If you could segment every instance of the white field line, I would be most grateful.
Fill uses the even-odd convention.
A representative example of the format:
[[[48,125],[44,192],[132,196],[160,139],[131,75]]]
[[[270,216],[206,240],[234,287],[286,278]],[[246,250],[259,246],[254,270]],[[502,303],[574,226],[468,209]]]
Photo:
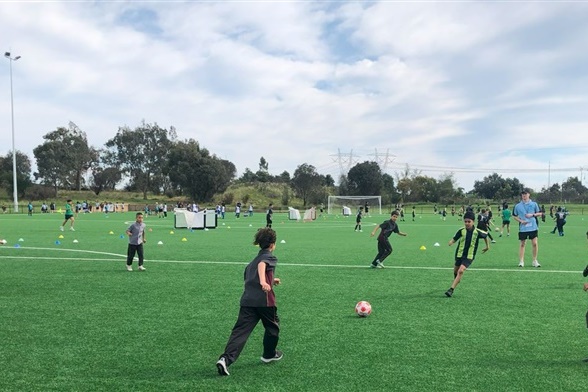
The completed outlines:
[[[40,250],[85,253],[106,255],[120,257],[116,259],[105,258],[103,259],[71,257],[60,257],[16,256],[0,255],[0,259],[54,260],[71,261],[112,261],[119,262],[126,259],[126,255],[104,252],[84,250],[70,249],[39,248],[35,247],[21,247],[19,248],[4,248],[7,249],[13,249],[16,251],[21,251],[29,249],[34,250]],[[510,269],[500,268],[470,268],[469,271],[511,272],[520,273],[549,273],[572,274],[578,274],[582,271],[550,270],[543,267],[537,268],[530,267],[524,268],[514,267]],[[324,264],[309,264],[280,262],[279,267],[302,267],[352,269],[366,269],[370,267],[366,264],[356,265]],[[248,262],[205,261],[207,260],[167,260],[145,259],[146,262],[165,263],[202,264],[237,265],[246,265]],[[394,269],[419,270],[453,270],[453,267],[402,266],[387,265],[383,270]]]

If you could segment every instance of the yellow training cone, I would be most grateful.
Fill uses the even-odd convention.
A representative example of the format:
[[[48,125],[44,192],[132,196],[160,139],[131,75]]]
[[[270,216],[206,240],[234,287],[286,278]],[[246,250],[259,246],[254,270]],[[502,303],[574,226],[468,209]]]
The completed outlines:
[[[426,250],[426,247],[423,245],[418,249],[422,250]]]
[[[110,231],[109,234],[112,235],[115,233],[112,231]]]
[[[181,241],[183,242],[187,242],[187,240],[184,236],[184,239],[183,237]]]
[[[174,231],[170,231],[169,235],[170,234],[174,234]]]
[[[64,237],[65,236],[61,235],[57,238],[63,239]]]

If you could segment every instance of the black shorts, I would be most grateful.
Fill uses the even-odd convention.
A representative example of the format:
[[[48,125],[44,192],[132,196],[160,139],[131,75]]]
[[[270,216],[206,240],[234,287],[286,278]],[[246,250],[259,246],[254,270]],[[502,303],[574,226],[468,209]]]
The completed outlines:
[[[510,225],[510,221],[503,220],[502,223],[503,226],[508,226]]]
[[[458,267],[462,265],[466,267],[467,269],[473,263],[473,259],[469,259],[465,257],[461,257],[463,258],[457,258],[455,259],[455,263],[454,265]]]
[[[524,240],[528,239],[531,240],[538,237],[538,230],[534,230],[536,231],[526,232],[519,232],[519,240],[523,241]]]
[[[66,221],[74,217],[74,215],[70,215],[66,214],[65,217],[65,219]]]

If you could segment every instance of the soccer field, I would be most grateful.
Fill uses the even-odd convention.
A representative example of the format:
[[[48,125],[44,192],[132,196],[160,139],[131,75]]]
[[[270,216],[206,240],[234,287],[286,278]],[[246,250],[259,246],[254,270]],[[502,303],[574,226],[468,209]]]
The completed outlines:
[[[416,221],[397,222],[407,237],[391,236],[394,253],[385,261],[386,269],[367,268],[377,251],[371,230],[390,215],[364,217],[363,232],[354,232],[355,217],[327,216],[310,223],[289,221],[286,213],[274,214],[274,228],[278,234],[276,275],[283,283],[275,288],[282,329],[278,349],[285,351],[283,360],[269,364],[260,363],[263,329],[259,324],[228,377],[219,377],[215,365],[237,317],[244,267],[258,252],[252,243],[256,228],[266,225],[264,214],[238,219],[230,215],[213,230],[173,229],[173,215],[165,219],[147,216],[146,272],[125,271],[126,229],[134,219],[134,213],[104,215],[96,213],[78,216],[74,232],[59,232],[62,214],[0,215],[0,237],[8,241],[0,250],[0,391],[510,391],[586,391],[588,340],[585,318],[588,301],[581,272],[587,263],[588,217],[569,215],[564,238],[548,233],[554,226],[549,219],[539,229],[539,269],[531,268],[531,247],[528,243],[525,269],[518,268],[518,242],[516,224],[510,237],[497,238],[487,254],[479,254],[450,299],[443,295],[453,281],[454,248],[446,245],[463,223],[450,215],[445,222],[434,214],[418,215]],[[359,300],[370,301],[374,312],[367,319],[357,318],[353,309]]]

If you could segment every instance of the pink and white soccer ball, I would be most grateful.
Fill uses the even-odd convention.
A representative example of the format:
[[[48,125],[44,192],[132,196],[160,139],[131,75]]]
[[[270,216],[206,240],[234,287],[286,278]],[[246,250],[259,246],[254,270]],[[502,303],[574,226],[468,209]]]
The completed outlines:
[[[366,317],[370,315],[372,311],[372,308],[370,303],[366,301],[361,301],[356,304],[355,309],[356,314],[360,317]]]

